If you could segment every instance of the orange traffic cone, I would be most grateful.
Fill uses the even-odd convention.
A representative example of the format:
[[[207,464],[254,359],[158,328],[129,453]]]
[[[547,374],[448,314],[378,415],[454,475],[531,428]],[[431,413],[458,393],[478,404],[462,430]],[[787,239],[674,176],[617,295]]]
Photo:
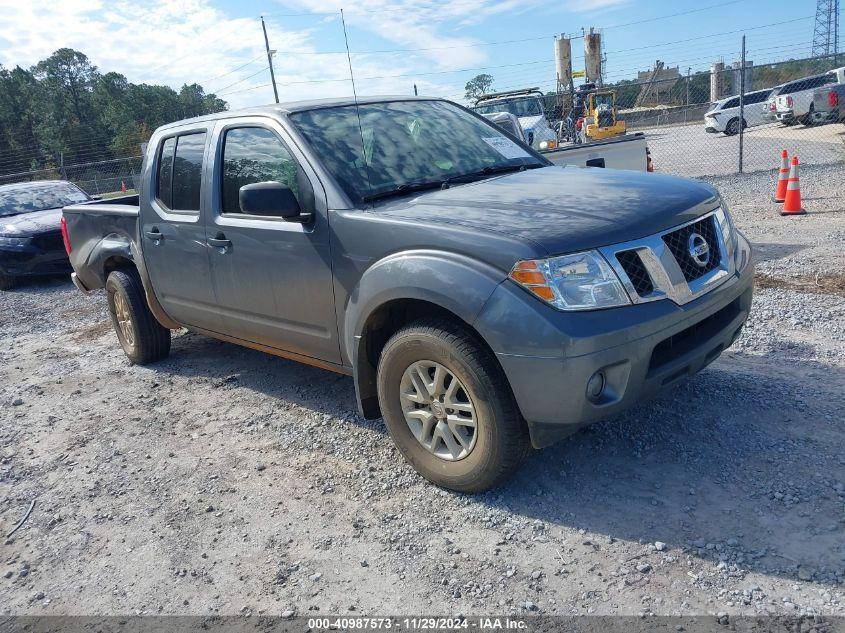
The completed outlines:
[[[124,181],[121,181],[121,192],[125,193],[127,190],[127,188]]]
[[[807,212],[802,208],[798,170],[799,161],[796,155],[792,159],[784,205],[780,215],[801,215]]]
[[[781,165],[778,178],[776,192],[774,198],[774,202],[779,203],[783,203],[785,200],[790,169],[789,167],[788,152],[784,149],[781,154]]]

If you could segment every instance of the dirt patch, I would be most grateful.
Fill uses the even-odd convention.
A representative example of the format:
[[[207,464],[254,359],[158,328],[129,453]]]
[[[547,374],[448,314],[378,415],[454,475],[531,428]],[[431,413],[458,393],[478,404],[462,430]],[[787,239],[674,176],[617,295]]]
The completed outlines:
[[[108,321],[104,321],[76,330],[73,337],[76,342],[81,342],[93,340],[99,338],[112,330],[112,324]]]
[[[774,277],[758,272],[755,276],[755,284],[756,288],[779,289],[785,289],[814,294],[827,294],[845,297],[845,274],[825,275],[807,275],[790,278]]]

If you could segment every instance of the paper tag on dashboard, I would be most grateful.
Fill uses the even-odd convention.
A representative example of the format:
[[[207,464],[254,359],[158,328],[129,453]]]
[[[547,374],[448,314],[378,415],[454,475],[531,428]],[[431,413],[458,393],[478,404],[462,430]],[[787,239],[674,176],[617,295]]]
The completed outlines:
[[[532,156],[514,142],[506,137],[482,137],[483,140],[500,154],[507,159],[525,158],[529,158]]]

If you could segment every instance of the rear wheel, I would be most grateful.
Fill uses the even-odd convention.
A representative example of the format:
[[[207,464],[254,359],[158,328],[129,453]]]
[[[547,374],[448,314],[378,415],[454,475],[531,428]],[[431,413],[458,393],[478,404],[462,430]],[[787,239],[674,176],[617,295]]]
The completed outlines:
[[[501,483],[514,472],[531,449],[527,430],[516,405],[509,385],[495,359],[471,333],[451,322],[442,320],[422,320],[401,329],[388,341],[380,357],[378,369],[378,391],[381,410],[390,435],[405,458],[423,477],[436,484],[456,491],[472,493],[484,491]]]
[[[118,339],[125,354],[135,364],[144,365],[165,358],[169,355],[171,340],[170,330],[161,326],[149,310],[141,281],[136,271],[118,270],[109,274],[106,285],[109,310]]]
[[[805,116],[801,118],[800,122],[805,126],[812,126],[813,122],[814,104],[810,104],[809,112]]]
[[[17,279],[12,276],[0,274],[0,291],[10,290],[14,288],[17,284]]]

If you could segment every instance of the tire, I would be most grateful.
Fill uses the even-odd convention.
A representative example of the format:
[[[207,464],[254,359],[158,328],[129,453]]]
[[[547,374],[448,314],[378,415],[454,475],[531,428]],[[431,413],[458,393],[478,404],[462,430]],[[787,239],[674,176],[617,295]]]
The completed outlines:
[[[724,134],[727,136],[732,136],[738,134],[740,130],[739,127],[739,118],[734,118],[729,120],[725,128]]]
[[[4,274],[0,274],[0,291],[4,291],[13,289],[17,284],[17,278]]]
[[[414,322],[395,333],[386,344],[379,359],[377,381],[380,406],[387,429],[402,455],[419,474],[438,486],[465,493],[478,493],[497,486],[514,473],[531,450],[528,432],[514,399],[510,386],[496,360],[477,338],[465,329],[447,320],[432,319]],[[446,378],[446,393],[457,379],[458,385],[438,410],[434,404],[410,404],[407,398],[416,397],[437,382],[437,368],[431,368],[431,385],[423,385],[408,378],[414,367],[426,369],[429,364],[440,365],[452,378]],[[472,415],[475,423],[474,429],[458,425],[467,437],[459,444],[452,435],[452,445],[467,453],[458,457],[448,447],[443,432],[454,424],[454,417]],[[417,418],[405,419],[410,407],[412,416],[420,411],[419,428],[426,429],[423,419],[433,411],[444,417],[431,416],[428,423],[442,436],[438,439],[422,430],[416,430],[424,438],[432,437],[431,444],[440,454],[417,439],[411,424],[417,424]],[[473,413],[447,408],[451,402],[465,410],[468,403]]]
[[[814,112],[814,104],[810,104],[808,112],[804,117],[801,117],[800,121],[804,126],[809,127],[813,125],[812,116]]]
[[[106,288],[109,310],[114,328],[123,351],[133,364],[144,365],[166,358],[169,354],[171,342],[170,330],[160,325],[149,309],[141,280],[136,271],[124,270],[116,270],[109,274],[106,284]]]

